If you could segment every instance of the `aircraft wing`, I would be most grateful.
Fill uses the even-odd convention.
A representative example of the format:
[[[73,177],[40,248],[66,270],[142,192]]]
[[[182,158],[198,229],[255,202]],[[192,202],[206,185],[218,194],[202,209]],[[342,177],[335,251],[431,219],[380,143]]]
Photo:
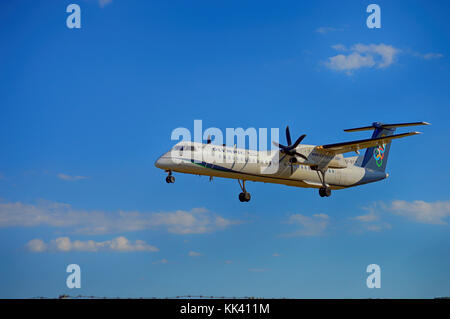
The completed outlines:
[[[318,150],[323,151],[327,153],[331,153],[335,155],[350,152],[357,151],[363,149],[390,143],[394,139],[420,134],[420,132],[411,132],[405,133],[392,135],[378,138],[358,140],[346,142],[331,144],[322,145],[317,147]]]

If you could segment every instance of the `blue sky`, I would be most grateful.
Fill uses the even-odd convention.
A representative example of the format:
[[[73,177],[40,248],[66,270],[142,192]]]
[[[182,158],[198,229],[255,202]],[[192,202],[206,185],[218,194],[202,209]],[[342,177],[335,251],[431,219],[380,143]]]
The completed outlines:
[[[80,0],[82,29],[67,29],[66,24],[68,1],[22,1],[0,3],[0,285],[0,297],[56,296],[60,294],[133,297],[193,295],[319,298],[427,298],[450,295],[450,211],[448,158],[450,82],[448,2],[377,1],[381,8],[382,29],[368,29],[365,23],[369,1],[282,1],[96,1]],[[416,128],[425,134],[393,142],[387,167],[390,177],[384,181],[352,189],[337,191],[329,198],[320,198],[316,190],[248,182],[253,201],[242,204],[237,197],[240,190],[237,181],[177,174],[175,185],[165,184],[165,173],[154,167],[154,161],[175,143],[169,139],[172,130],[178,127],[193,129],[193,121],[201,118],[204,127],[282,128],[289,124],[293,135],[307,134],[306,144],[323,144],[368,137],[366,133],[345,133],[341,129],[379,122],[429,121],[432,126]],[[82,273],[82,289],[70,290],[65,286],[67,264],[79,263]],[[373,263],[381,266],[382,286],[379,290],[366,288],[366,266]]]

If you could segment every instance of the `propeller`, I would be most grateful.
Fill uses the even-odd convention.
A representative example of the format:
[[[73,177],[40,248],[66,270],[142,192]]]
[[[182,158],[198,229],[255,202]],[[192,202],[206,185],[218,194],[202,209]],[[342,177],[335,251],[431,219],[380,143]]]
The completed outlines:
[[[279,147],[281,152],[292,157],[290,160],[291,163],[295,163],[297,160],[294,156],[298,156],[306,160],[307,160],[307,157],[302,154],[298,153],[295,149],[302,141],[306,136],[305,134],[301,135],[295,142],[293,145],[292,142],[289,127],[288,125],[286,128],[286,138],[288,145],[286,146],[283,145],[273,141],[273,144],[278,147]]]

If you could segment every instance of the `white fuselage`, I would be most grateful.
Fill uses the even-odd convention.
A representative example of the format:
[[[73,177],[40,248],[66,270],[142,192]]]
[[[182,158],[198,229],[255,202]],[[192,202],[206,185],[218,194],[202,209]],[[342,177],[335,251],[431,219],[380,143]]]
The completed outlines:
[[[179,142],[170,151],[163,155],[156,161],[155,166],[163,170],[184,173],[262,182],[309,188],[319,188],[323,186],[322,177],[317,167],[325,171],[325,184],[332,189],[340,189],[385,179],[388,175],[384,173],[372,171],[356,165],[357,156],[345,158],[341,155],[331,156],[317,151],[314,145],[301,145],[296,150],[306,156],[308,160],[299,159],[297,163],[291,164],[283,154],[243,149],[227,146],[189,142]]]

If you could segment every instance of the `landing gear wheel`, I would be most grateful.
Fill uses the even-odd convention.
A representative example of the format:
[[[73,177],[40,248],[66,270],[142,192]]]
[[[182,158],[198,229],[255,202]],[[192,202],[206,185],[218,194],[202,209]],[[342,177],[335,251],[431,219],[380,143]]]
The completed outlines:
[[[239,179],[238,178],[238,182],[240,186],[242,191],[239,195],[239,200],[242,202],[249,202],[251,198],[251,197],[250,193],[247,192],[245,188],[245,180],[242,181],[242,185],[241,183]]]
[[[322,186],[319,190],[319,193],[320,197],[324,197],[325,196],[324,193],[324,189]]]
[[[251,198],[251,197],[250,193],[246,192],[241,192],[239,195],[239,200],[242,202],[249,202]]]
[[[166,182],[169,183],[174,183],[175,181],[175,177],[171,175],[170,175],[166,177]]]
[[[329,187],[321,187],[319,190],[319,195],[322,197],[327,197],[331,196],[331,188]]]

